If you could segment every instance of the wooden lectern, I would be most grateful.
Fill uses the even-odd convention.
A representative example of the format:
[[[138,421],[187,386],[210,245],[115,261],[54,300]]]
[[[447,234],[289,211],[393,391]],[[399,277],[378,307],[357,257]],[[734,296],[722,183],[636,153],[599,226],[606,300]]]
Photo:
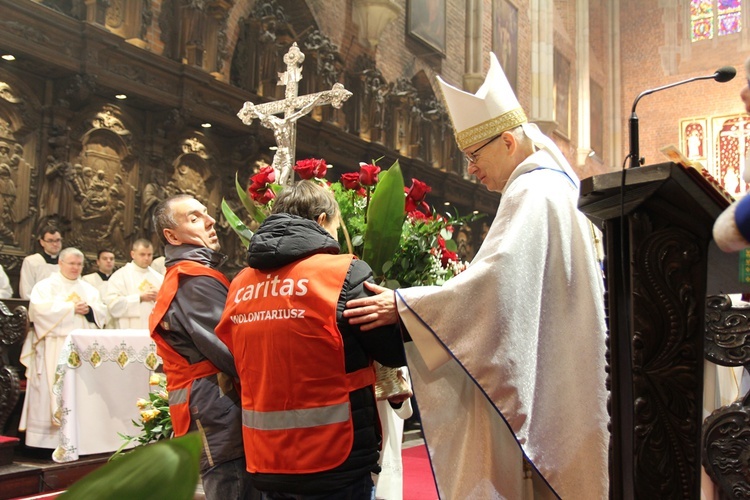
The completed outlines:
[[[610,499],[700,499],[702,405],[704,345],[703,333],[707,286],[708,257],[714,221],[730,201],[696,170],[672,162],[625,170],[624,186],[621,171],[582,180],[579,207],[604,233],[606,255],[605,274],[607,289],[606,303],[610,332],[608,348],[611,431],[610,458]]]

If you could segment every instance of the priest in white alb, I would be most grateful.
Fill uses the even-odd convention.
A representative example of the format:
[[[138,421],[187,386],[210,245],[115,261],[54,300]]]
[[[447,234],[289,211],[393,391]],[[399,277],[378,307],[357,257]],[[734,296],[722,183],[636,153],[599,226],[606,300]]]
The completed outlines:
[[[80,279],[83,268],[84,255],[77,248],[69,247],[60,252],[58,261],[59,271],[34,285],[29,298],[29,319],[34,323],[34,330],[29,333],[23,346],[20,361],[26,368],[27,385],[19,429],[25,432],[25,446],[55,449],[59,444],[59,432],[60,415],[56,415],[57,405],[52,390],[57,365],[67,334],[76,329],[90,329],[103,327],[106,317],[106,309],[96,288]]]
[[[467,270],[440,286],[406,288],[394,291],[374,286],[379,295],[348,302],[346,315],[365,329],[401,319],[414,342],[406,351],[427,445],[441,498],[553,498],[599,500],[608,497],[608,420],[606,400],[604,287],[590,222],[577,208],[580,182],[556,144],[529,122],[493,53],[487,78],[475,95],[438,80],[453,123],[458,144],[468,160],[468,171],[490,190],[503,193],[498,209],[484,242]]]
[[[155,304],[157,294],[165,277],[150,266],[153,259],[153,244],[147,239],[138,239],[133,243],[131,253],[132,261],[113,273],[108,282],[108,287],[104,300],[109,313],[120,329],[148,329],[148,322],[149,316]]]

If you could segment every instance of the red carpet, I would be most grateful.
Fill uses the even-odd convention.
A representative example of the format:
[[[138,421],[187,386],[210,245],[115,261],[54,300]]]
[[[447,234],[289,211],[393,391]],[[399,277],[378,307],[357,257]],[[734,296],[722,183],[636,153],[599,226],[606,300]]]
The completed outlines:
[[[430,464],[425,445],[423,444],[402,450],[403,470],[403,500],[437,500],[438,496]]]

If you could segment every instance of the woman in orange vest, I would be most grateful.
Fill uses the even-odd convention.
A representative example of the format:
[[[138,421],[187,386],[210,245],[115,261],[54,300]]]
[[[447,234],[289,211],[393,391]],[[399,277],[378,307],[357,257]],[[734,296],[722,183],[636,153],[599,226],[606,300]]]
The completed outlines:
[[[372,281],[372,272],[368,265],[350,255],[341,255],[337,237],[340,215],[336,201],[329,190],[311,181],[302,181],[280,193],[269,216],[252,238],[248,254],[248,267],[235,278],[229,289],[226,306],[216,333],[228,346],[234,356],[241,387],[244,441],[247,469],[252,474],[254,486],[268,499],[374,499],[374,489],[371,474],[379,472],[378,459],[381,437],[373,388],[375,378],[372,360],[394,367],[406,365],[400,331],[391,326],[364,332],[349,324],[342,315],[346,301],[372,294],[363,287],[364,281]]]

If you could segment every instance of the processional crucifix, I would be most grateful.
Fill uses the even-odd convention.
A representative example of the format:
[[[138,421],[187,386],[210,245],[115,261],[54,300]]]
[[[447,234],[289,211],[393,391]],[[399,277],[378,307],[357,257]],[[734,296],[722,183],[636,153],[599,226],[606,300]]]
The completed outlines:
[[[338,109],[353,94],[340,83],[334,84],[331,90],[306,95],[298,96],[298,83],[302,78],[300,66],[303,62],[305,56],[294,42],[282,59],[287,67],[286,71],[279,74],[279,80],[278,85],[285,85],[285,99],[256,105],[251,102],[245,102],[242,108],[237,115],[245,125],[251,125],[253,119],[258,119],[263,126],[273,130],[277,146],[272,165],[276,174],[277,182],[282,185],[291,185],[293,180],[293,171],[292,167],[295,157],[296,133],[296,121],[308,113],[315,107],[329,104]],[[275,115],[284,112],[283,118]]]

